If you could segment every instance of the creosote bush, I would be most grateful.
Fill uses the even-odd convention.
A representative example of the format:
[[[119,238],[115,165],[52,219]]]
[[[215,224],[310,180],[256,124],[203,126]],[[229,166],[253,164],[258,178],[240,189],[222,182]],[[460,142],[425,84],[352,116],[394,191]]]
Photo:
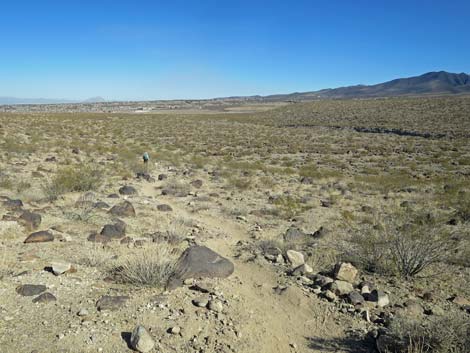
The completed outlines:
[[[139,286],[162,287],[166,284],[170,276],[173,272],[176,262],[176,258],[170,246],[164,243],[159,243],[158,246],[151,246],[141,249],[136,249],[136,251],[126,256],[122,259],[118,261],[117,266],[110,271],[117,282]]]
[[[102,182],[102,170],[92,165],[79,164],[81,165],[65,167],[59,170],[52,179],[48,180],[42,187],[44,193],[49,200],[55,200],[59,196],[67,192],[80,192],[94,190],[98,189]]]
[[[466,353],[470,352],[470,323],[464,314],[456,313],[451,314],[423,323],[419,323],[410,319],[398,318],[393,320],[385,337],[379,345],[382,353]]]
[[[389,214],[378,216],[371,220],[357,224],[349,223],[347,230],[348,234],[339,245],[341,252],[346,259],[357,264],[367,271],[399,276],[410,278],[420,273],[434,264],[446,261],[449,257],[458,247],[458,242],[454,239],[453,235],[443,223],[424,211],[414,212],[408,209],[395,211]]]

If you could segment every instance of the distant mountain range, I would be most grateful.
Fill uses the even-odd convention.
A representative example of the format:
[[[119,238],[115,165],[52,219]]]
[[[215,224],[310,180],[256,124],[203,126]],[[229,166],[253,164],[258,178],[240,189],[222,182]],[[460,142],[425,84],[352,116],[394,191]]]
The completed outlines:
[[[265,96],[239,96],[233,97],[215,98],[215,100],[242,100],[268,102],[291,101],[305,101],[317,99],[340,98],[367,98],[382,97],[405,96],[438,95],[470,94],[470,76],[465,73],[456,74],[443,71],[426,73],[420,76],[405,78],[401,78],[379,84],[371,85],[358,85],[307,92],[299,92],[287,94],[281,94]],[[84,101],[72,100],[50,99],[28,99],[9,97],[0,97],[0,105],[31,104],[94,103],[107,102],[101,97],[94,97]]]
[[[372,85],[357,85],[309,92],[275,95],[260,97],[264,100],[270,101],[289,100],[310,100],[320,98],[366,98],[381,97],[404,96],[435,95],[464,94],[470,94],[470,75],[463,73],[458,74],[441,71],[439,72],[431,72],[418,76],[406,78],[401,78],[383,83]]]
[[[58,99],[34,98],[27,98],[5,97],[0,97],[0,105],[7,105],[30,104],[53,104],[76,103],[92,103],[105,102],[106,100],[101,97],[94,97],[87,99],[83,101],[76,100]]]

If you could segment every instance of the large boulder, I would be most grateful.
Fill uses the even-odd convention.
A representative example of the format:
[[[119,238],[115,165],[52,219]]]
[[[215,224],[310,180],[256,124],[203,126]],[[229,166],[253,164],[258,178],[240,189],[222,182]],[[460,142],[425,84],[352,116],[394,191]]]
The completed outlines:
[[[234,270],[234,266],[231,261],[221,256],[212,250],[204,246],[191,246],[183,252],[176,265],[174,273],[170,278],[167,285],[168,289],[173,289],[182,285],[185,279],[194,278],[225,278],[231,275]]]
[[[118,204],[112,207],[109,211],[109,213],[119,217],[135,217],[136,213],[134,208],[132,204],[128,201],[124,201],[124,202]]]

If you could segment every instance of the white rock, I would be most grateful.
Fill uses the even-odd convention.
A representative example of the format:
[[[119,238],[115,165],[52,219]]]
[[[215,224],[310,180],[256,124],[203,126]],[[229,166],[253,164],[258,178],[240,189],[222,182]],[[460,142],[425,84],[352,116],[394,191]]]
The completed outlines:
[[[304,255],[301,253],[297,251],[293,250],[288,250],[286,254],[289,261],[294,269],[297,268],[305,263]]]
[[[209,310],[217,312],[222,312],[223,308],[223,304],[218,300],[211,300],[210,302],[209,300],[208,306]]]
[[[358,271],[352,264],[348,263],[338,263],[335,267],[335,279],[346,281],[352,283],[355,279],[358,272]]]
[[[52,272],[56,275],[58,276],[70,270],[72,266],[71,265],[70,263],[60,262],[52,262],[51,264]]]

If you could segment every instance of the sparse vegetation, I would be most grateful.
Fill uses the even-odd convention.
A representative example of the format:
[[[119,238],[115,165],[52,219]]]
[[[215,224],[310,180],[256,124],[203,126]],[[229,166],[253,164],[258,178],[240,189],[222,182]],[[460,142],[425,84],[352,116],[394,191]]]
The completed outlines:
[[[103,181],[102,171],[93,164],[86,165],[81,163],[80,165],[67,167],[61,169],[48,181],[43,186],[43,191],[49,200],[55,200],[61,195],[67,192],[81,192],[95,190],[100,186]]]
[[[175,255],[172,251],[172,248],[164,243],[160,243],[156,246],[149,246],[127,255],[122,259],[119,260],[117,266],[110,271],[117,282],[122,283],[140,286],[160,287],[164,287],[175,266]]]

